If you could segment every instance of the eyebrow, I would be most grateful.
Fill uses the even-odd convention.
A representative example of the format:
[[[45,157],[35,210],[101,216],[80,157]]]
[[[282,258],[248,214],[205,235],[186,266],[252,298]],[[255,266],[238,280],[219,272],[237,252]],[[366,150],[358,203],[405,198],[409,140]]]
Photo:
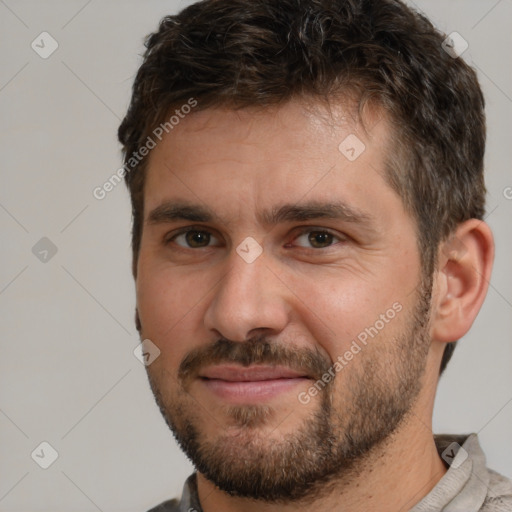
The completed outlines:
[[[317,219],[330,219],[359,224],[369,224],[374,219],[371,215],[341,201],[334,202],[309,201],[304,203],[288,203],[275,207],[270,210],[262,211],[257,214],[257,218],[263,225],[272,226],[285,222],[299,222]],[[179,201],[166,201],[151,211],[147,218],[147,224],[153,224],[170,223],[181,220],[196,222],[219,222],[226,225],[231,223],[226,222],[212,210],[204,206],[192,203]]]
[[[152,224],[169,223],[180,220],[186,220],[194,222],[210,222],[218,218],[212,211],[205,207],[189,203],[170,201],[166,201],[150,212],[147,219],[147,224]]]
[[[361,210],[342,202],[329,202],[309,201],[305,203],[285,204],[281,206],[273,208],[270,212],[262,212],[260,216],[263,224],[274,225],[283,222],[298,222],[319,219],[331,219],[354,223],[366,223],[371,220],[371,216]]]

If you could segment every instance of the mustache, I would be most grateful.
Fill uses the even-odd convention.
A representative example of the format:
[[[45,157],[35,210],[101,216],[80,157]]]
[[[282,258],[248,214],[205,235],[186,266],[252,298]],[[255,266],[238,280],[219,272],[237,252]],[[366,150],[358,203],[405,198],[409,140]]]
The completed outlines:
[[[315,380],[319,380],[329,369],[332,365],[330,359],[325,357],[317,348],[311,349],[301,347],[291,346],[269,341],[266,336],[258,336],[242,342],[236,342],[223,338],[219,339],[212,344],[197,348],[188,353],[181,363],[178,372],[178,378],[185,385],[192,381],[204,367],[224,363],[234,363],[246,367],[251,365],[262,364],[273,366],[283,366],[302,373]]]

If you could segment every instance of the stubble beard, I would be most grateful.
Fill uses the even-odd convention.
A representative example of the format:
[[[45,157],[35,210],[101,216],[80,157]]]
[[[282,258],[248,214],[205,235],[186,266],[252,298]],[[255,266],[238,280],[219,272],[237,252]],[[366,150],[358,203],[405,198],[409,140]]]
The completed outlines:
[[[215,437],[206,437],[204,423],[216,421],[183,389],[176,389],[172,397],[163,391],[171,380],[164,378],[165,374],[147,368],[149,380],[157,405],[180,446],[201,474],[229,495],[253,499],[270,503],[311,502],[326,493],[331,487],[350,484],[361,472],[377,449],[385,444],[406,420],[420,391],[430,341],[428,335],[431,288],[431,281],[420,286],[416,308],[403,331],[395,338],[386,340],[386,354],[370,344],[361,352],[359,364],[354,364],[340,370],[345,373],[349,370],[352,375],[346,376],[342,389],[335,389],[336,377],[317,395],[318,407],[301,420],[293,432],[278,436],[279,426],[275,429],[275,435],[270,435],[265,427],[277,419],[277,411],[267,405],[233,406],[225,409],[230,429],[223,430],[219,423]],[[232,350],[238,354],[246,347],[259,347],[258,355],[272,348],[264,339],[252,344],[235,343]],[[250,362],[270,362],[269,358],[255,356],[255,349],[249,348],[239,362],[246,365]],[[222,352],[230,351],[230,342],[224,341]],[[379,343],[380,335],[373,343]],[[297,400],[297,408],[303,406]],[[311,352],[307,357],[316,357]]]

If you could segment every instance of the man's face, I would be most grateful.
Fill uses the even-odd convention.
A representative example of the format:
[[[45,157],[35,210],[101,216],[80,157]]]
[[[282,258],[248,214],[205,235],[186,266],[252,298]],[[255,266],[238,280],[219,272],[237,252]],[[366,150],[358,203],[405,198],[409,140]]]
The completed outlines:
[[[341,473],[357,470],[357,463],[401,424],[417,398],[429,345],[428,320],[429,286],[421,286],[421,271],[414,222],[384,178],[384,162],[390,129],[385,117],[368,117],[367,132],[339,107],[333,107],[335,122],[319,106],[315,114],[295,101],[277,109],[261,111],[211,109],[189,115],[151,152],[144,192],[144,224],[137,270],[137,305],[142,327],[141,336],[157,345],[162,354],[146,368],[157,403],[180,444],[202,474],[228,493],[273,501],[303,498]]]

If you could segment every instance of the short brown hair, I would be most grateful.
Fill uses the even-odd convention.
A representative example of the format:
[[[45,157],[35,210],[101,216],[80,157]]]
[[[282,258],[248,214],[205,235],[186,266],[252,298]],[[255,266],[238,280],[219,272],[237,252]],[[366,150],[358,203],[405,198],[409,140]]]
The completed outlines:
[[[347,91],[356,93],[360,107],[370,100],[380,105],[392,121],[395,156],[388,159],[386,176],[390,185],[399,193],[407,210],[417,221],[418,242],[425,275],[433,275],[439,243],[450,235],[458,224],[471,218],[483,219],[485,204],[483,161],[485,142],[484,100],[475,72],[462,59],[449,55],[442,46],[445,35],[435,29],[428,19],[396,0],[205,0],[189,6],[176,15],[163,17],[157,31],[146,37],[144,58],[134,82],[131,103],[118,131],[126,166],[130,158],[171,111],[193,98],[198,102],[197,110],[215,106],[237,108],[278,105],[294,98],[330,98]],[[146,157],[124,175],[131,194],[133,218],[132,241],[134,277],[143,227],[143,195]],[[441,374],[451,357],[455,343],[448,343],[443,356]]]

